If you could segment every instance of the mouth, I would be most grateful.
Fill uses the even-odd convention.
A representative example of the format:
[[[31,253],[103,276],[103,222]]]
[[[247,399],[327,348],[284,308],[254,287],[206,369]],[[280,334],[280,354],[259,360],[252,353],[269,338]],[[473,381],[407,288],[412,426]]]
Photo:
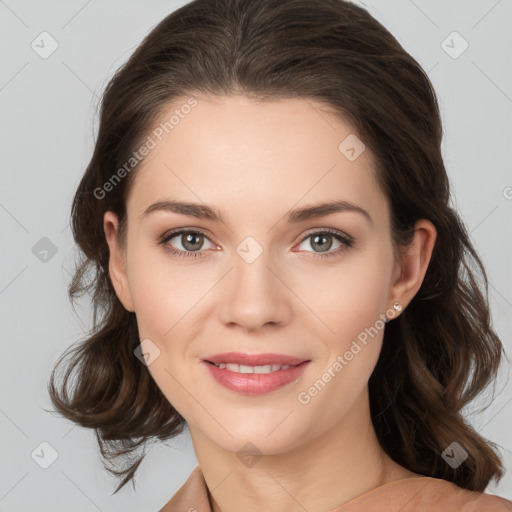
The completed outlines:
[[[236,352],[228,352],[208,356],[202,359],[205,361],[216,365],[225,364],[234,364],[251,367],[266,366],[273,366],[277,365],[281,366],[295,366],[309,360],[306,358],[288,355],[273,353],[263,353],[259,354]]]
[[[273,391],[298,380],[311,363],[310,359],[299,358],[277,354],[253,354],[227,353],[208,357],[201,361],[215,381],[230,390],[245,395],[261,395]]]
[[[215,363],[211,361],[205,360],[205,362],[215,366],[220,369],[226,369],[233,372],[245,374],[249,374],[253,373],[258,374],[268,374],[280,371],[287,370],[293,367],[300,366],[298,365],[281,365],[277,364],[259,365],[253,366],[241,364],[231,363]]]

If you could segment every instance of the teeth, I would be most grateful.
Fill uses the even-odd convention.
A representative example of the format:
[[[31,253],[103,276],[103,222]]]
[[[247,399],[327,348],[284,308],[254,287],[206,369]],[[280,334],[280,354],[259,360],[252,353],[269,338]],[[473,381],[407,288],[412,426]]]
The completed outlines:
[[[260,366],[255,366],[254,369],[254,373],[270,373],[278,370],[281,367],[278,365],[264,365]]]
[[[234,372],[241,373],[251,373],[266,374],[271,373],[277,371],[288,369],[294,365],[280,365],[276,364],[268,365],[252,366],[235,364],[231,363],[223,363],[217,364],[213,363],[220,369],[226,369]]]

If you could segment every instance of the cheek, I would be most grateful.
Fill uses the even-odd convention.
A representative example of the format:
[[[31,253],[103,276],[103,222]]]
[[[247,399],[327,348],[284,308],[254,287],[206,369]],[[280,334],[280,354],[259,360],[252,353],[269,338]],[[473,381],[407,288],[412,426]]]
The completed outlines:
[[[298,397],[303,418],[323,417],[322,425],[317,426],[311,434],[313,436],[328,429],[344,417],[360,399],[379,358],[385,326],[384,318],[388,288],[386,279],[378,265],[369,265],[361,272],[353,270],[338,276],[336,280],[331,282],[328,295],[324,294],[317,306],[317,313],[328,327],[330,332],[320,322],[315,328],[318,338],[322,343],[324,352],[311,376],[300,390],[302,394]],[[320,300],[318,294],[313,300]],[[318,355],[323,352],[319,347]]]
[[[389,292],[387,282],[379,268],[368,268],[368,266],[366,271],[360,274],[352,273],[348,279],[347,288],[347,292],[342,299],[342,308],[336,325],[337,329],[344,333],[343,339],[347,341],[355,339],[372,327],[377,323],[382,328],[382,320],[379,316],[385,313],[387,296]]]
[[[313,337],[319,341],[317,354],[321,354],[318,366],[315,370],[313,377],[305,386],[312,386],[310,395],[307,387],[303,389],[305,402],[311,401],[311,407],[302,413],[324,414],[325,421],[329,424],[333,423],[352,406],[366,386],[379,357],[385,325],[385,312],[387,308],[391,268],[389,253],[376,249],[362,251],[326,273],[324,269],[314,274],[302,274],[310,276],[303,282],[302,295],[308,298],[306,302],[316,316],[315,322],[309,322],[307,329],[316,331]],[[336,408],[321,413],[326,403],[338,404]],[[321,390],[317,398],[316,389]]]
[[[386,311],[388,302],[391,268],[388,255],[376,249],[360,251],[351,255],[337,265],[327,268],[313,267],[298,269],[294,272],[296,280],[291,287],[306,306],[308,319],[314,317],[314,321],[310,324],[317,332],[320,337],[330,341],[331,347],[341,350],[364,330],[373,326]]]
[[[162,248],[151,248],[146,251],[142,251],[132,254],[130,272],[130,288],[138,321],[139,329],[144,336],[163,341],[171,337],[179,328],[182,322],[187,323],[187,316],[211,287],[211,283],[205,271],[210,274],[204,266],[202,271],[191,266],[181,265],[168,257]]]

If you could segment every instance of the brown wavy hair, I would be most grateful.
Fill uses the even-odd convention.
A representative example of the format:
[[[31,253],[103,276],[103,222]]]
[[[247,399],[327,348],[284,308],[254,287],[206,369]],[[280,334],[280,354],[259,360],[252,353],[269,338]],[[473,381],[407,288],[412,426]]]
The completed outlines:
[[[175,98],[197,94],[229,95],[240,94],[256,100],[278,100],[286,98],[318,99],[344,120],[350,122],[375,157],[377,179],[391,204],[392,238],[395,249],[411,242],[416,220],[429,219],[437,230],[436,244],[422,286],[402,315],[387,324],[380,357],[369,382],[371,416],[380,444],[390,457],[413,472],[450,481],[469,490],[484,491],[491,478],[500,479],[504,471],[495,445],[478,434],[464,418],[460,410],[495,380],[504,349],[491,324],[486,273],[461,219],[451,205],[449,182],[441,154],[442,127],[436,95],[428,76],[383,25],[362,8],[343,0],[195,0],[177,9],[158,23],[110,80],[102,97],[99,126],[94,151],[74,197],[71,214],[73,235],[82,255],[68,289],[71,302],[90,292],[94,311],[93,327],[88,336],[63,354],[53,369],[47,389],[58,414],[95,431],[105,468],[122,480],[114,494],[133,478],[145,454],[136,453],[150,441],[167,440],[182,432],[186,422],[165,397],[134,353],[140,342],[135,314],[125,310],[115,293],[109,274],[109,252],[103,228],[104,211],[114,211],[120,219],[120,242],[125,243],[126,208],[125,200],[138,167],[100,199],[97,192],[139,147],[160,115]],[[455,440],[464,447],[470,456],[455,470],[442,459],[442,451]],[[62,364],[64,372],[62,383],[56,387],[55,379]]]

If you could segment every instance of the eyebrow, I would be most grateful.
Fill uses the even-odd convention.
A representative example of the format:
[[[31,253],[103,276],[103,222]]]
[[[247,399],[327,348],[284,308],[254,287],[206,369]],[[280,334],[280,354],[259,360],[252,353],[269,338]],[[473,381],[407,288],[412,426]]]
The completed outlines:
[[[362,208],[348,201],[342,200],[334,200],[289,211],[286,215],[287,223],[297,223],[312,219],[323,217],[332,214],[342,212],[356,212],[361,214],[373,225],[373,220],[369,213]],[[141,216],[141,220],[153,212],[158,211],[166,211],[178,214],[190,216],[200,219],[210,220],[214,222],[224,222],[221,211],[216,208],[203,204],[172,200],[160,200],[148,206]]]

